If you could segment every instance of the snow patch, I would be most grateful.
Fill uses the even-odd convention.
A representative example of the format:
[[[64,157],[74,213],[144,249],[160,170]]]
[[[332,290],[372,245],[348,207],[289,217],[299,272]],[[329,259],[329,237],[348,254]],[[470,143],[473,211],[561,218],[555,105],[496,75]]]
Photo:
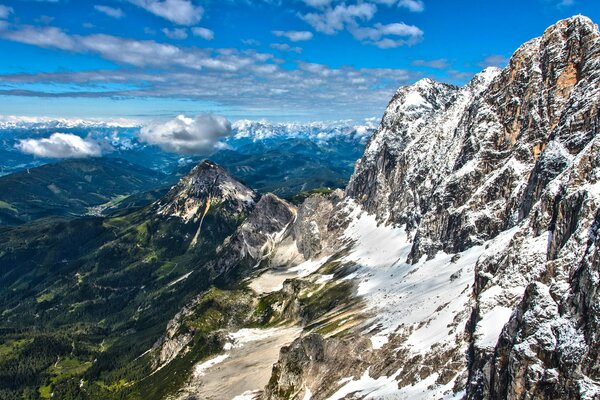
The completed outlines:
[[[205,375],[206,370],[222,362],[230,356],[228,354],[224,354],[215,357],[195,366],[194,371],[194,375],[195,377],[199,377]]]

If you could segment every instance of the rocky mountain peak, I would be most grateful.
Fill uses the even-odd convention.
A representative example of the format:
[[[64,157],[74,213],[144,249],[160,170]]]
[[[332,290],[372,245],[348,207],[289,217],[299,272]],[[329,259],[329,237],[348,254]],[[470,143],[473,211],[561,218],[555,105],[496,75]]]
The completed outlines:
[[[228,212],[237,213],[246,213],[253,209],[258,198],[257,194],[251,189],[231,176],[226,170],[209,160],[205,160],[192,169],[189,174],[180,180],[178,184],[172,187],[167,195],[157,203],[158,214],[182,218],[185,222],[194,221],[206,214],[210,208],[217,205],[225,208]]]

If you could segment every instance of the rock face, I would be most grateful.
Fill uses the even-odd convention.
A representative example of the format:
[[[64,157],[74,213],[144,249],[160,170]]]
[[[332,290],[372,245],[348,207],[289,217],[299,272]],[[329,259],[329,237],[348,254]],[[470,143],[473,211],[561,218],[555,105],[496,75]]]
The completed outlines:
[[[599,398],[600,365],[598,345],[600,261],[597,241],[600,224],[600,142],[598,138],[600,93],[600,32],[587,17],[577,16],[559,22],[517,50],[504,70],[486,69],[462,89],[426,79],[399,89],[386,110],[380,128],[370,140],[346,191],[346,197],[327,209],[311,198],[303,207],[311,212],[322,209],[334,217],[318,224],[299,215],[296,225],[304,238],[297,248],[307,258],[333,253],[321,238],[323,227],[347,218],[343,235],[355,245],[343,262],[354,261],[358,292],[375,315],[371,324],[347,330],[343,354],[331,351],[337,338],[307,336],[283,350],[265,398],[301,398],[309,392],[313,398],[427,398],[512,399]],[[412,300],[435,286],[427,300],[445,299],[435,311],[411,312],[411,307],[421,306]],[[366,224],[366,218],[352,208],[373,214],[382,227]],[[365,335],[373,337],[372,351],[358,345]],[[381,248],[392,260],[368,252],[369,248]],[[349,366],[370,367],[364,375]],[[378,281],[378,273],[387,276],[387,282]],[[340,379],[339,370],[346,371],[349,377]],[[436,276],[449,275],[444,284]],[[384,249],[388,239],[392,249]],[[419,281],[410,277],[423,274]]]
[[[340,227],[335,222],[341,222],[332,218],[336,207],[342,199],[343,195],[340,190],[336,190],[330,196],[315,195],[308,198],[298,209],[298,217],[293,228],[293,235],[298,250],[303,256],[307,260],[316,256],[330,253],[336,246],[331,241],[335,239]]]
[[[272,194],[265,194],[259,201],[254,209],[233,235],[226,239],[222,246],[218,250],[216,260],[208,265],[218,275],[223,276],[232,273],[226,280],[231,280],[235,277],[241,277],[251,269],[260,267],[263,261],[269,263],[276,247],[288,233],[296,217],[296,209],[292,205]]]
[[[543,37],[532,40],[518,49],[505,70],[489,69],[478,75],[464,88],[449,87],[428,80],[400,89],[386,110],[380,130],[372,137],[347,189],[347,194],[360,202],[382,222],[403,225],[415,230],[415,243],[410,259],[415,262],[423,255],[433,256],[437,251],[456,252],[488,240],[526,217],[533,203],[545,185],[566,166],[562,158],[543,157],[544,164],[537,162],[544,150],[552,143],[553,154],[561,153],[556,144],[560,141],[568,153],[577,154],[592,138],[597,122],[596,102],[598,65],[598,31],[588,18],[576,17],[558,23],[546,31]]]
[[[179,181],[177,185],[173,186],[167,195],[157,203],[157,214],[181,218],[185,222],[197,222],[213,208],[219,207],[222,211],[233,215],[237,214],[246,215],[254,206],[259,197],[255,192],[238,181],[222,168],[211,161],[204,161],[192,169],[190,173]]]

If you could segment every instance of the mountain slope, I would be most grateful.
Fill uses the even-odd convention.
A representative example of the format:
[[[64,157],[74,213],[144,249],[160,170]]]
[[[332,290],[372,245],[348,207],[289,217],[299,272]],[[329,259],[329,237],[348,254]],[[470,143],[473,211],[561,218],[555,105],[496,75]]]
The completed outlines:
[[[98,159],[72,160],[55,163],[0,177],[0,224],[25,222],[49,216],[76,216],[95,212],[95,207],[103,205],[132,194],[149,190],[165,185],[167,181],[165,176],[154,171],[117,159],[96,158]]]
[[[52,393],[58,398],[120,398],[125,395],[131,398],[160,398],[158,394],[170,388],[157,381],[137,385],[152,371],[150,357],[140,357],[160,336],[170,318],[192,297],[207,290],[219,277],[219,272],[205,266],[216,257],[218,246],[242,224],[255,207],[256,194],[212,163],[205,162],[195,169],[159,201],[143,208],[107,218],[91,217],[80,219],[44,219],[20,226],[0,228],[0,299],[3,309],[0,319],[0,348],[4,355],[0,360],[0,398],[22,398],[23,394]],[[203,341],[204,351],[209,353],[210,345]],[[79,384],[82,379],[89,384]]]
[[[342,200],[330,200],[326,216],[300,212],[316,200],[310,199],[298,210],[298,219],[288,238],[299,249],[315,249],[303,255],[314,265],[307,275],[294,277],[283,285],[284,315],[290,322],[297,315],[304,334],[282,350],[267,388],[256,396],[269,399],[300,398],[324,399],[365,398],[389,399],[486,398],[597,398],[600,394],[597,326],[599,301],[596,287],[599,271],[597,237],[600,204],[599,177],[598,106],[600,99],[600,32],[590,20],[580,16],[561,21],[518,49],[505,70],[486,69],[462,89],[425,80],[399,90],[390,103],[377,133],[372,137]],[[315,318],[305,298],[325,298],[328,290],[351,285],[335,302],[319,302],[319,317]]]

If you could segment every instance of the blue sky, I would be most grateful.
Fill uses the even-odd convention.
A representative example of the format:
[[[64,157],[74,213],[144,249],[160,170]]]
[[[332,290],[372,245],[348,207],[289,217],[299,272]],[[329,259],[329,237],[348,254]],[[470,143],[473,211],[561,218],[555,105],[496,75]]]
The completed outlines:
[[[204,112],[223,114],[231,119],[241,118],[301,121],[355,119],[380,116],[387,102],[398,86],[427,77],[462,85],[487,65],[503,66],[520,44],[543,33],[544,29],[558,20],[576,14],[583,14],[600,21],[600,2],[593,0],[455,0],[96,0],[0,0],[0,113],[4,115],[97,118],[126,117],[140,119],[167,118],[179,113],[192,115]]]

